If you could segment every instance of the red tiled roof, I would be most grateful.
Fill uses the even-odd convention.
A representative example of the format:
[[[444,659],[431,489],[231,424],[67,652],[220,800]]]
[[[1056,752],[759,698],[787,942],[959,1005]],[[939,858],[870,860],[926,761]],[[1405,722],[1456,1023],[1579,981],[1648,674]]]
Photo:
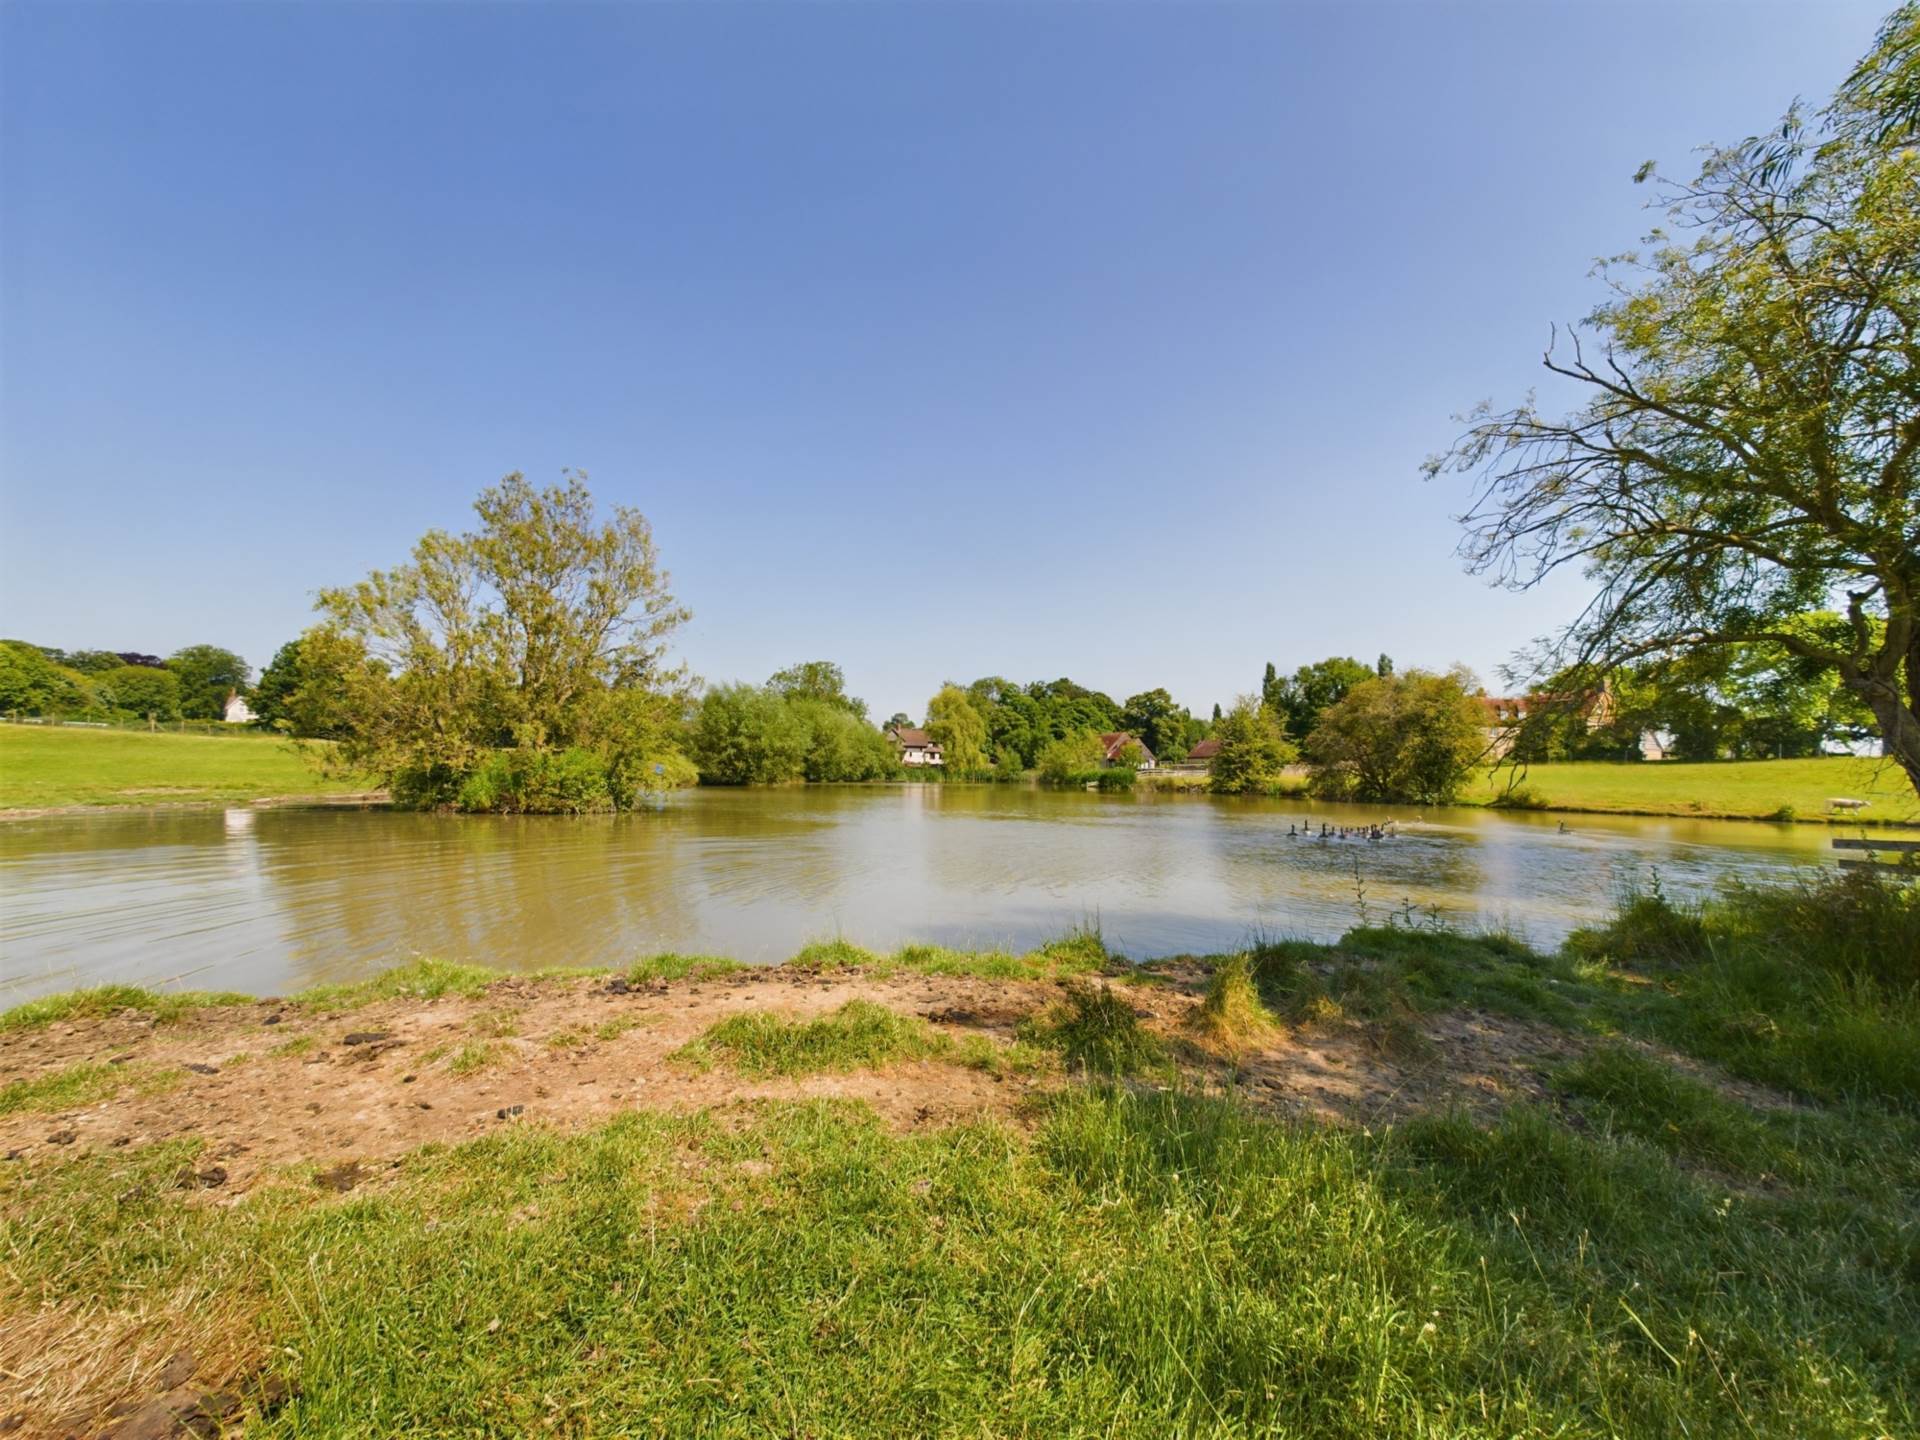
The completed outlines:
[[[935,744],[924,729],[913,727],[898,727],[890,733],[898,744],[908,747],[927,747]]]
[[[1206,739],[1197,743],[1188,753],[1188,760],[1208,760],[1213,758],[1219,753],[1220,743],[1217,739]]]

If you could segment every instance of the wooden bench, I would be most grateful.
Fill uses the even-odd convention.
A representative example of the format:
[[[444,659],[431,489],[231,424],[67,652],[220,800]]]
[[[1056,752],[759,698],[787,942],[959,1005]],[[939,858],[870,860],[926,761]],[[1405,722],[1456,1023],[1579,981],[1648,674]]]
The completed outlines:
[[[1910,879],[1920,878],[1920,840],[1837,838],[1830,843],[1835,850],[1866,852],[1866,858],[1851,859],[1843,858],[1837,862],[1844,869],[1866,869],[1894,873]],[[1873,858],[1878,854],[1899,857],[1887,860]]]

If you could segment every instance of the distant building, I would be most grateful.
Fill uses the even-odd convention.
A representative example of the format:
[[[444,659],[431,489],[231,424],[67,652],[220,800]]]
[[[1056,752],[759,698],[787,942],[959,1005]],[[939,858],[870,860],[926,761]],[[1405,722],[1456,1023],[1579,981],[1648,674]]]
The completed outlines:
[[[230,724],[244,724],[253,722],[256,717],[244,699],[236,692],[229,694],[225,704],[223,720]]]
[[[1100,735],[1099,739],[1103,749],[1103,767],[1118,764],[1121,753],[1128,744],[1138,745],[1142,756],[1138,768],[1148,770],[1156,768],[1156,759],[1150,750],[1134,736],[1126,732],[1108,732]]]
[[[1202,740],[1192,747],[1185,758],[1189,764],[1209,766],[1217,756],[1221,747],[1219,740],[1210,738]]]
[[[1578,717],[1589,734],[1613,723],[1617,710],[1610,686],[1603,686],[1598,690],[1581,695],[1538,692],[1523,696],[1496,697],[1486,696],[1477,697],[1484,714],[1484,724],[1490,752],[1496,757],[1504,757],[1511,750],[1520,729],[1531,715],[1557,710]]]
[[[933,740],[924,729],[913,727],[896,727],[886,732],[898,751],[901,764],[908,767],[943,766],[944,762],[942,748],[938,742]]]

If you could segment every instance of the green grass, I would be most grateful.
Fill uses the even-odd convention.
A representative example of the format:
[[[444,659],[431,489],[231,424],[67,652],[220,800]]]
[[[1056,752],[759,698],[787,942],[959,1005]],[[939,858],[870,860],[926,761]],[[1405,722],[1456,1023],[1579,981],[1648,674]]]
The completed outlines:
[[[715,1023],[699,1038],[675,1053],[675,1058],[702,1065],[721,1059],[745,1074],[790,1076],[876,1067],[901,1060],[933,1058],[948,1053],[951,1042],[924,1022],[866,1001],[854,1000],[817,1019],[796,1022],[763,1012],[749,1012]]]
[[[200,1008],[254,1003],[251,996],[226,992],[157,992],[129,985],[105,985],[42,997],[0,1012],[0,1034],[38,1029],[57,1022],[107,1017],[128,1008],[145,1013],[162,1023],[174,1022]]]
[[[32,1079],[14,1081],[0,1088],[0,1116],[21,1112],[49,1112],[80,1108],[106,1099],[130,1086],[142,1094],[158,1094],[178,1084],[186,1073],[178,1069],[82,1062]]]
[[[449,1073],[462,1077],[478,1073],[501,1063],[508,1057],[505,1048],[489,1039],[478,1039],[465,1042],[447,1058],[446,1067]]]
[[[30,809],[79,806],[228,802],[287,796],[313,796],[369,790],[368,782],[325,776],[288,742],[268,735],[209,736],[32,726],[0,725],[0,809]]]
[[[1167,1062],[1165,1045],[1142,1026],[1128,1001],[1105,983],[1097,986],[1079,980],[1069,983],[1062,1000],[1042,1014],[1022,1024],[1019,1038],[1030,1044],[1058,1051],[1069,1068],[1079,1072],[1105,1076],[1129,1076],[1163,1068]]]
[[[665,952],[638,960],[623,973],[631,983],[644,983],[654,981],[701,981],[735,973],[745,968],[740,962],[723,957]]]
[[[1632,814],[1770,819],[1829,820],[1846,824],[1903,822],[1920,824],[1920,802],[1900,770],[1890,762],[1844,757],[1799,760],[1635,763],[1567,762],[1528,766],[1522,782],[1541,802],[1539,808]],[[1510,770],[1480,776],[1464,798],[1469,803],[1492,804],[1513,777]],[[1859,812],[1832,812],[1827,803],[1832,798],[1868,799],[1870,808]]]
[[[1373,928],[1330,946],[1270,942],[1215,964],[1213,988],[1224,1013],[1262,1003],[1294,1021],[1378,1024],[1464,1006],[1529,1016],[1594,1042],[1546,1076],[1546,1099],[1486,1121],[1430,1112],[1369,1133],[1286,1121],[1181,1089],[1119,989],[1080,980],[1027,1033],[1077,1070],[1152,1075],[1155,1085],[1083,1083],[1051,1089],[1024,1129],[990,1119],[900,1134],[862,1106],[816,1100],[684,1116],[634,1113],[580,1134],[515,1125],[453,1148],[425,1146],[349,1197],[270,1177],[236,1207],[194,1203],[175,1187],[194,1142],[32,1158],[0,1169],[0,1314],[53,1305],[82,1317],[176,1303],[240,1326],[294,1387],[294,1399],[248,1432],[272,1435],[445,1434],[851,1434],[1161,1436],[1894,1436],[1920,1432],[1920,1082],[1914,1071],[1920,894],[1853,875],[1682,908],[1649,894],[1552,957],[1503,937]],[[807,1023],[743,1014],[707,1032],[690,1057],[756,1074],[806,1074],[920,1058],[1013,1067],[1013,1050],[859,1002]],[[1748,1097],[1659,1045],[1791,1091],[1793,1101]],[[86,1070],[36,1092],[98,1093]]]
[[[504,977],[499,972],[478,966],[425,958],[421,958],[362,981],[314,986],[291,997],[288,1003],[303,1007],[331,1011],[350,1009],[383,1000],[406,999],[430,999],[448,995],[472,998],[484,994],[490,984]]]
[[[320,1436],[391,1434],[867,1434],[1104,1436],[1864,1436],[1913,1433],[1920,1358],[1913,1241],[1890,1197],[1770,1196],[1716,1184],[1631,1133],[1569,1131],[1544,1111],[1520,1110],[1486,1130],[1445,1115],[1373,1137],[1259,1120],[1226,1101],[1093,1087],[1060,1094],[1031,1138],[991,1121],[897,1135],[861,1107],[825,1102],[760,1106],[731,1119],[634,1114],[570,1137],[530,1126],[408,1156],[388,1184],[340,1199],[302,1185],[265,1186],[237,1208],[185,1204],[170,1180],[194,1149],[178,1142],[89,1157],[33,1175],[0,1170],[0,1294],[75,1307],[142,1305],[165,1293],[241,1295],[295,1398],[249,1433]]]

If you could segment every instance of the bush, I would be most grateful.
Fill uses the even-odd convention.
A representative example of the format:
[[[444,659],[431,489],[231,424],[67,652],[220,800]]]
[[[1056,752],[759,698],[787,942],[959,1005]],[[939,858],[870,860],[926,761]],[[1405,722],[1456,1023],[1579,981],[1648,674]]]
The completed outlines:
[[[1454,800],[1488,743],[1479,703],[1471,692],[1471,676],[1459,670],[1443,675],[1414,671],[1377,677],[1356,685],[1324,712],[1307,742],[1316,791],[1328,797],[1394,803],[1439,804]]]
[[[1046,1015],[1022,1024],[1020,1038],[1060,1051],[1069,1065],[1099,1075],[1124,1076],[1163,1065],[1166,1051],[1158,1038],[1141,1027],[1130,1005],[1108,985],[1069,984],[1062,1002]]]
[[[479,813],[572,814],[606,811],[614,808],[605,766],[597,755],[577,747],[555,753],[524,748],[494,752],[470,773],[458,787],[456,804],[460,810]]]
[[[1280,790],[1286,766],[1298,758],[1296,749],[1285,739],[1280,723],[1272,712],[1252,696],[1241,697],[1214,730],[1219,749],[1209,769],[1209,788],[1216,794],[1270,794]]]
[[[1492,808],[1524,810],[1545,810],[1550,808],[1550,801],[1544,794],[1530,785],[1517,784],[1509,787],[1489,802]]]

